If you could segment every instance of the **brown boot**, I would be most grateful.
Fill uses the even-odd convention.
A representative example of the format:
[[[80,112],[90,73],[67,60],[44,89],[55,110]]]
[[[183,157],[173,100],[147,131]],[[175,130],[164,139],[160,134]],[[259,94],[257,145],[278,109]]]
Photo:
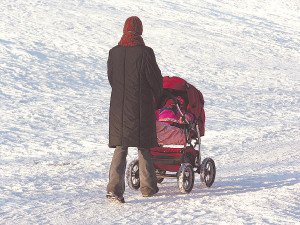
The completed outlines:
[[[125,203],[124,197],[120,197],[111,192],[107,193],[106,197],[108,198],[110,202],[115,203]]]
[[[157,193],[158,193],[159,190],[158,186],[154,192],[153,189],[150,189],[146,187],[143,188],[141,190],[143,197],[151,197]]]

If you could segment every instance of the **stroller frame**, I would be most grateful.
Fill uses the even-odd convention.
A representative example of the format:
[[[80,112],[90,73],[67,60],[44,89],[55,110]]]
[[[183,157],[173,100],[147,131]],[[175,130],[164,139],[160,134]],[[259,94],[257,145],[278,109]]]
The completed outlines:
[[[156,170],[157,180],[159,184],[166,178],[177,179],[179,188],[182,193],[188,193],[193,189],[195,177],[195,173],[200,174],[200,177],[203,187],[210,187],[213,183],[215,179],[216,169],[214,161],[210,158],[206,158],[201,162],[201,138],[204,134],[204,126],[205,120],[203,94],[193,86],[182,79],[178,77],[164,77],[164,95],[157,104],[157,108],[161,108],[170,97],[174,101],[178,111],[183,118],[184,124],[172,124],[183,129],[186,139],[185,145],[175,146],[173,145],[169,146],[163,145],[150,149],[154,166]],[[139,179],[138,160],[133,160],[129,165],[126,172],[127,185],[134,190],[138,190],[140,186]],[[175,97],[178,95],[183,96],[191,106],[189,111],[194,114],[196,118],[193,123],[189,123],[184,116]],[[190,93],[185,93],[187,89]]]

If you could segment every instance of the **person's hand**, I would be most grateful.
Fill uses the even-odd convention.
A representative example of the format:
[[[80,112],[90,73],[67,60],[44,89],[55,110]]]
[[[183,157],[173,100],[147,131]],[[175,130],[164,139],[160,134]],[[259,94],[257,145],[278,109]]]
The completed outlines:
[[[191,120],[192,120],[190,115],[187,115],[186,113],[185,118],[189,123]],[[180,124],[184,124],[185,122],[182,116],[181,118],[180,116],[178,124],[179,123]]]
[[[185,123],[182,117],[180,117],[178,123],[180,124],[184,124]]]

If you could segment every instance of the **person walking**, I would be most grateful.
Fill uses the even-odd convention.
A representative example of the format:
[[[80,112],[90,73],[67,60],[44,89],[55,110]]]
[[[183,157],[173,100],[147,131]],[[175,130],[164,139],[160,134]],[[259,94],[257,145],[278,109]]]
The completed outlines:
[[[111,95],[109,115],[109,147],[115,149],[111,163],[109,173],[109,181],[107,187],[107,198],[112,201],[123,203],[125,202],[123,195],[125,191],[125,179],[126,159],[128,152],[128,147],[137,147],[138,151],[140,187],[141,192],[144,197],[150,197],[158,192],[157,181],[155,170],[151,157],[150,148],[157,146],[155,100],[158,100],[162,94],[163,88],[163,80],[160,69],[157,64],[154,52],[150,47],[146,46],[142,38],[143,26],[141,21],[138,17],[134,16],[128,18],[125,22],[123,30],[123,35],[117,46],[113,47],[109,52],[107,64],[108,79],[112,90]]]

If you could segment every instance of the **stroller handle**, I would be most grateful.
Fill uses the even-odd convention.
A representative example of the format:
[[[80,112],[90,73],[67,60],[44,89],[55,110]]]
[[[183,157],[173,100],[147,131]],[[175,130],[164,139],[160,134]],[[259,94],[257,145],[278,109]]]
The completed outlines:
[[[190,123],[185,117],[185,116],[181,110],[179,106],[179,102],[178,101],[176,97],[175,99],[175,96],[169,91],[165,89],[164,88],[164,93],[173,100],[179,113],[183,119],[183,120],[186,124],[190,124]]]

